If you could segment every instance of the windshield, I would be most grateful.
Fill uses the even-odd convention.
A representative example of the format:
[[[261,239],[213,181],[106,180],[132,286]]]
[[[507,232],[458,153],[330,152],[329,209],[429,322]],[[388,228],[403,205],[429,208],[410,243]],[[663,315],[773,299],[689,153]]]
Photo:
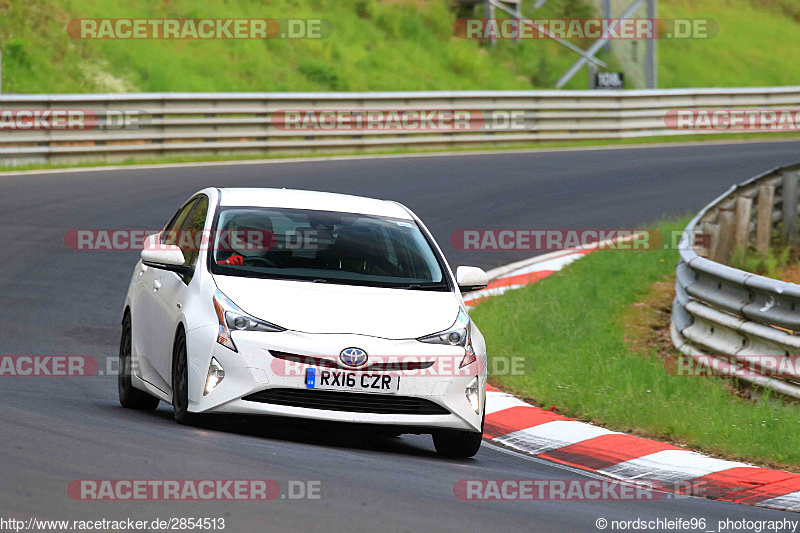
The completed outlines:
[[[443,276],[442,265],[415,221],[359,214],[297,209],[237,207],[221,209],[216,226],[210,264],[212,273],[225,275],[310,281],[316,282],[427,290],[450,290]]]

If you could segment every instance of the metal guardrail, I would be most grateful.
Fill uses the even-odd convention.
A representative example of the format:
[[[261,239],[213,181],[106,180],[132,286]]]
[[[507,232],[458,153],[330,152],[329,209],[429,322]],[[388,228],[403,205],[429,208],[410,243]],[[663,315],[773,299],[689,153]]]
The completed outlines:
[[[664,118],[669,110],[690,108],[793,107],[800,105],[800,87],[614,91],[473,91],[451,92],[318,93],[158,93],[120,94],[0,95],[0,110],[55,110],[74,109],[94,111],[102,122],[109,113],[123,111],[137,113],[137,128],[105,129],[5,129],[0,121],[0,164],[52,163],[88,161],[118,161],[140,157],[371,151],[404,147],[435,148],[529,144],[544,141],[566,141],[596,139],[618,139],[720,132],[716,130],[695,131],[669,129]],[[457,131],[421,131],[412,129],[364,131],[335,128],[298,131],[282,127],[280,111],[295,110],[385,110],[468,111],[473,119],[492,113],[517,113],[524,118],[512,127],[480,127]]]
[[[798,224],[798,181],[800,177],[800,163],[774,169],[734,186],[703,209],[685,228],[680,245],[680,261],[677,267],[676,294],[673,304],[671,323],[672,342],[681,353],[707,365],[713,363],[718,371],[795,398],[800,398],[800,374],[794,364],[800,351],[800,285],[767,278],[724,265],[737,248],[754,244],[758,250],[767,250],[773,230],[779,227],[788,241],[796,240]]]

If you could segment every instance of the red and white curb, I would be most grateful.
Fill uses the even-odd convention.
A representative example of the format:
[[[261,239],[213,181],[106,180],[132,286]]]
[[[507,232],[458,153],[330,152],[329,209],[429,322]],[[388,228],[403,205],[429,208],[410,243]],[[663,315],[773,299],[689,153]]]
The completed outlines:
[[[790,511],[800,511],[800,475],[751,466],[744,463],[728,461],[709,457],[665,443],[616,432],[590,424],[576,421],[562,415],[530,405],[489,385],[487,391],[484,439],[551,461],[608,476],[619,480],[655,482],[665,490],[714,499]]]
[[[573,250],[567,250],[545,255],[496,269],[488,273],[490,281],[487,288],[464,295],[465,304],[472,306],[485,298],[502,294],[506,291],[516,289],[531,284],[552,274],[592,251],[588,250],[577,251]]]
[[[547,460],[622,480],[658,483],[665,490],[713,499],[789,511],[800,512],[800,475],[713,458],[668,444],[608,430],[594,425],[573,420],[559,414],[533,406],[489,385],[487,391],[484,439]],[[499,268],[489,273],[491,281],[487,289],[466,295],[467,305],[473,305],[482,299],[533,283],[556,272],[589,252],[567,250]]]

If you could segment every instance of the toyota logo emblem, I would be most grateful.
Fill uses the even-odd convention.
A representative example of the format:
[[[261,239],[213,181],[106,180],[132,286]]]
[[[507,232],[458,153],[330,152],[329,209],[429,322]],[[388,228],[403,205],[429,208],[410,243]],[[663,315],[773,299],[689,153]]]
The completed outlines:
[[[366,363],[368,356],[364,350],[354,347],[350,347],[341,351],[340,355],[340,359],[343,364],[353,367],[360,366]]]

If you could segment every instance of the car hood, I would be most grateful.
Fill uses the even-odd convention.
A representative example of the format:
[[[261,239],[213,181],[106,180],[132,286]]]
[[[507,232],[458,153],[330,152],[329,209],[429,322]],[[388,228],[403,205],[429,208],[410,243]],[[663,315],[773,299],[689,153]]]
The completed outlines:
[[[221,291],[244,311],[255,317],[291,330],[312,333],[360,334],[391,339],[411,339],[439,332],[448,328],[455,322],[460,305],[452,292],[394,289],[240,277],[215,275],[214,280]]]

